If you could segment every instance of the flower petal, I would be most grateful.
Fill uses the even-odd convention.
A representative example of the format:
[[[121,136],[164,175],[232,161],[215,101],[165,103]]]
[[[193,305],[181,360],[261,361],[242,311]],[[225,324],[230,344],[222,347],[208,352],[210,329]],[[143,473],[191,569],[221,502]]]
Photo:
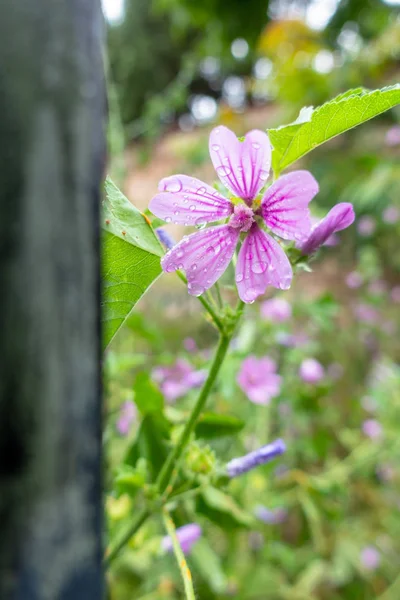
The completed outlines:
[[[174,175],[161,180],[159,184],[160,193],[151,200],[149,207],[153,214],[167,222],[186,225],[198,225],[220,220],[228,217],[234,212],[231,202],[210,186],[195,178],[184,175]]]
[[[284,239],[297,240],[306,240],[310,233],[312,225],[308,205],[319,189],[318,184],[312,175],[307,171],[295,171],[281,177],[269,187],[264,196],[261,203],[261,213],[267,226],[276,234]]]
[[[239,230],[232,228],[228,224],[215,227],[211,227],[184,237],[177,245],[164,256],[161,262],[163,270],[168,272],[180,269],[186,271],[188,282],[188,291],[190,295],[198,296],[211,287],[224,272],[229,264],[235,249],[240,234]]]
[[[209,149],[212,162],[221,181],[233,194],[247,201],[249,205],[264,185],[268,177],[271,163],[271,147],[267,133],[257,130],[250,131],[246,136],[243,142],[240,142],[234,133],[223,125],[212,130],[209,141]]]
[[[240,298],[247,303],[251,303],[259,296],[263,294],[269,285],[282,289],[289,289],[292,277],[292,269],[289,261],[286,255],[277,242],[263,231],[255,223],[252,227],[244,241],[239,252],[236,270],[236,281]]]
[[[354,210],[351,203],[339,203],[331,209],[324,219],[321,220],[314,228],[311,234],[300,247],[304,255],[305,254],[310,254],[314,252],[322,245],[336,232],[346,228],[354,222],[355,216]]]

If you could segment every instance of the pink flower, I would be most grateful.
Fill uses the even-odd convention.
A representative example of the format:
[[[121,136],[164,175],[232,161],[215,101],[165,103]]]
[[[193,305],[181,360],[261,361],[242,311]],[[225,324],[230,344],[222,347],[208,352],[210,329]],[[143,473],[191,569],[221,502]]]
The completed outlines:
[[[289,319],[292,314],[292,310],[291,306],[289,302],[282,298],[273,298],[262,303],[260,310],[261,315],[264,319],[280,323],[285,321]]]
[[[360,287],[361,286],[363,282],[363,278],[361,274],[360,273],[356,271],[351,271],[346,277],[346,283],[348,287],[352,289],[356,289]]]
[[[183,359],[178,359],[175,364],[170,367],[158,367],[153,370],[152,376],[159,384],[162,392],[167,401],[172,402],[183,396],[191,389],[200,387],[206,378],[206,370],[195,370],[190,363]]]
[[[357,229],[359,234],[363,237],[368,237],[373,234],[376,228],[376,222],[374,218],[370,216],[364,216],[359,219]]]
[[[331,245],[331,238],[333,234],[348,227],[354,222],[355,216],[353,206],[349,203],[339,203],[330,210],[326,216],[313,227],[311,233],[305,241],[297,245],[301,250],[303,254],[313,254],[318,248],[327,243]]]
[[[363,433],[372,440],[376,440],[382,437],[383,433],[383,429],[381,424],[377,420],[373,419],[368,419],[363,422],[362,427]]]
[[[386,207],[382,214],[382,218],[385,223],[389,224],[393,224],[399,221],[400,216],[400,212],[398,208],[397,207],[393,205],[388,205],[390,206]]]
[[[378,311],[373,307],[367,304],[363,303],[359,303],[354,306],[353,310],[356,317],[359,321],[370,324],[374,324],[378,321],[379,317]]]
[[[131,401],[127,401],[122,404],[120,410],[120,414],[116,424],[116,427],[119,433],[124,436],[128,435],[131,427],[136,417],[136,408],[135,404]]]
[[[386,145],[391,146],[395,146],[400,145],[400,125],[396,125],[389,128],[386,133],[385,141]]]
[[[272,398],[276,396],[280,393],[281,377],[276,374],[276,363],[268,357],[258,358],[254,356],[249,356],[243,362],[239,373],[237,379],[238,384],[251,401],[257,404],[268,404]]]
[[[317,360],[312,358],[309,358],[302,361],[299,370],[299,374],[301,378],[304,382],[314,384],[319,382],[324,378],[325,372],[323,367]]]
[[[201,537],[202,533],[202,529],[199,524],[194,523],[190,523],[176,529],[176,533],[179,543],[184,554],[189,554],[195,542]],[[172,552],[173,548],[171,539],[169,536],[165,536],[162,541],[162,549],[166,552]]]
[[[209,145],[212,162],[221,181],[231,194],[231,200],[225,197],[213,188],[197,179],[183,175],[175,175],[161,180],[158,193],[151,201],[150,208],[153,213],[167,222],[192,226],[228,219],[228,223],[208,228],[185,237],[164,256],[161,263],[164,271],[169,272],[184,269],[188,280],[188,290],[191,295],[199,296],[219,279],[228,266],[242,234],[244,238],[239,251],[235,277],[240,298],[250,304],[270,286],[282,289],[289,289],[292,278],[292,270],[289,260],[278,242],[263,230],[266,225],[274,234],[286,240],[304,241],[310,235],[311,223],[308,204],[318,191],[318,184],[308,171],[296,171],[282,176],[260,195],[268,179],[271,160],[271,147],[267,134],[257,130],[250,131],[242,142],[227,127],[219,126],[211,131]]]
[[[400,285],[399,285],[392,288],[390,293],[392,301],[398,303],[400,303]]]
[[[197,347],[196,341],[193,338],[189,337],[184,339],[183,344],[184,347],[187,352],[192,353],[196,352],[198,348]]]
[[[362,564],[365,569],[370,570],[375,570],[379,566],[381,559],[380,554],[377,549],[373,546],[366,546],[361,552],[360,559]]]

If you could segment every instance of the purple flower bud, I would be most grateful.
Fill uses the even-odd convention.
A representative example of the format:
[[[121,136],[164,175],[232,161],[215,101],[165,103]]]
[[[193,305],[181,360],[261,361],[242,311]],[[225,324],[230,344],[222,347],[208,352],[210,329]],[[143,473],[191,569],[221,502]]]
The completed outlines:
[[[136,417],[136,407],[132,401],[125,401],[122,405],[120,409],[120,415],[117,421],[116,426],[117,430],[120,434],[124,436],[128,435],[132,424]]]
[[[368,237],[373,234],[376,228],[376,222],[374,218],[370,216],[364,216],[359,219],[358,223],[357,228],[358,233],[363,237]]]
[[[279,524],[285,521],[287,517],[287,510],[281,507],[276,509],[271,510],[266,507],[258,504],[255,508],[254,513],[257,518],[267,524]]]
[[[164,229],[160,227],[155,229],[155,232],[160,241],[165,247],[168,250],[172,249],[176,244],[176,242],[170,234]]]
[[[197,540],[201,537],[202,533],[202,529],[197,523],[191,523],[176,529],[176,533],[179,543],[184,554],[190,553],[192,547]],[[172,552],[173,550],[172,540],[171,540],[170,536],[165,536],[162,540],[161,544],[162,548],[165,552]]]
[[[376,440],[382,437],[383,433],[383,429],[381,424],[377,420],[373,419],[368,419],[363,422],[362,427],[363,433],[372,440]]]
[[[227,475],[232,478],[243,474],[258,466],[269,462],[286,451],[286,445],[282,439],[277,439],[271,443],[260,448],[241,457],[232,459],[226,466]]]
[[[290,303],[286,300],[282,298],[273,298],[262,303],[260,309],[261,316],[265,319],[276,323],[276,322],[280,323],[286,321],[291,317],[292,313],[292,309]]]
[[[381,559],[380,554],[377,549],[373,546],[367,546],[361,551],[360,558],[361,563],[364,568],[368,570],[375,570],[379,566]]]
[[[323,366],[316,360],[312,358],[309,358],[302,361],[299,370],[299,374],[301,378],[304,382],[314,384],[319,382],[324,378],[325,372]]]
[[[321,220],[313,229],[311,234],[305,242],[301,244],[300,248],[303,254],[311,254],[314,252],[328,240],[332,234],[348,227],[354,222],[355,216],[353,206],[349,203],[339,203],[331,209],[324,219]]]

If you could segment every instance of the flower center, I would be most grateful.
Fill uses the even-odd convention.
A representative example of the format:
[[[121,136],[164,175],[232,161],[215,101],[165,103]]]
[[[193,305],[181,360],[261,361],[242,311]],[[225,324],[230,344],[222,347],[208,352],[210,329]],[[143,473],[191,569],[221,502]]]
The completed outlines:
[[[230,219],[229,224],[232,228],[238,229],[242,232],[248,232],[254,222],[254,217],[253,210],[249,207],[243,204],[239,204],[234,206],[234,212]]]

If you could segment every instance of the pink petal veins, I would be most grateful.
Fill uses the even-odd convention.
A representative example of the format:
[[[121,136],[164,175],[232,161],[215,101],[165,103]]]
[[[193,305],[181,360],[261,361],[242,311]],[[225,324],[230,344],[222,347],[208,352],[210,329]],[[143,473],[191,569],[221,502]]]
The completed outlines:
[[[227,268],[232,257],[240,234],[239,230],[226,225],[211,227],[184,237],[177,245],[164,256],[161,262],[163,270],[169,272],[181,269],[185,271],[187,276],[189,294],[198,296],[211,287],[221,276]]]
[[[251,303],[259,296],[263,294],[269,285],[281,289],[289,289],[292,278],[292,269],[289,260],[280,246],[274,239],[259,228],[257,224],[254,224],[248,234],[243,243],[239,252],[236,270],[236,282],[240,298],[247,303]]]
[[[209,141],[209,148],[211,159],[221,182],[235,195],[245,200],[249,205],[264,185],[268,177],[271,163],[271,146],[267,134],[258,130],[250,131],[245,137],[244,141],[240,142],[234,133],[223,125],[212,130]]]
[[[318,184],[312,175],[307,171],[297,171],[281,176],[278,180],[269,187],[264,196],[261,203],[261,213],[267,226],[277,235],[284,239],[295,240],[306,240],[310,233],[312,225],[308,205],[319,189]]]
[[[153,214],[169,223],[188,225],[199,225],[224,219],[230,216],[234,210],[231,203],[212,187],[195,178],[184,175],[175,175],[161,180],[159,184],[160,193],[151,200],[149,207]]]

